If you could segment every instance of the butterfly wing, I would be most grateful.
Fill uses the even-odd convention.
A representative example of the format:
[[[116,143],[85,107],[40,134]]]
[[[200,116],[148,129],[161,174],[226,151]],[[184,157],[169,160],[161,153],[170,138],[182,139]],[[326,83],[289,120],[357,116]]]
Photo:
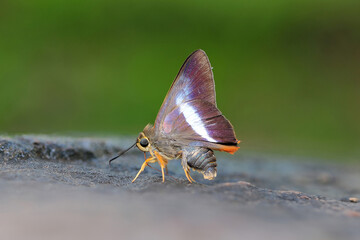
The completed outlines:
[[[197,50],[190,55],[184,63],[173,83],[161,107],[155,122],[155,133],[163,137],[173,139],[179,142],[185,142],[191,145],[210,148],[230,152],[234,152],[238,149],[237,144],[238,142],[231,124],[216,107],[214,79],[212,69],[206,53],[201,50]]]
[[[166,115],[179,105],[184,102],[195,99],[201,99],[208,102],[212,103],[216,106],[215,97],[215,92],[213,76],[209,60],[205,52],[201,50],[197,50],[190,55],[185,61],[171,86],[166,96],[157,116],[155,123],[155,127],[160,128],[162,123],[165,119]]]

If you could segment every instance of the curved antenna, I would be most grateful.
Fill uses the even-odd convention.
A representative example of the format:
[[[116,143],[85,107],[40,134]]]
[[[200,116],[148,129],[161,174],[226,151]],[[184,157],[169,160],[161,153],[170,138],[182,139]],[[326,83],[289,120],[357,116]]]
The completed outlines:
[[[127,149],[121,152],[116,156],[109,160],[109,165],[110,165],[112,161],[118,158],[124,154],[136,145],[136,142]]]

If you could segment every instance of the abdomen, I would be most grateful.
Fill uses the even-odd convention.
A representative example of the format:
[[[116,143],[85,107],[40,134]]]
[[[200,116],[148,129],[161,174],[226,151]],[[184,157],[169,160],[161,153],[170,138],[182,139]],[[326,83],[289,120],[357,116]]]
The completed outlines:
[[[183,161],[186,160],[188,167],[192,168],[194,170],[198,171],[202,173],[205,179],[212,180],[216,177],[217,173],[217,168],[216,158],[213,151],[211,149],[199,147],[193,147],[195,148],[190,147],[192,148],[187,148],[183,150]]]

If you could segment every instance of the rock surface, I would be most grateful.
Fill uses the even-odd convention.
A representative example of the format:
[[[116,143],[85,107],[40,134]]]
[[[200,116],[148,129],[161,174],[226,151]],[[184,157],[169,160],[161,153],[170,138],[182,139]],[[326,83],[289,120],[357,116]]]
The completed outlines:
[[[360,171],[359,166],[324,165],[324,163],[272,157],[253,154],[243,155],[240,150],[234,157],[228,154],[216,153],[218,160],[218,177],[213,181],[203,180],[201,175],[193,172],[192,176],[198,181],[190,185],[184,175],[179,161],[170,161],[168,175],[165,183],[161,183],[161,174],[148,167],[134,183],[130,183],[143,162],[143,154],[137,150],[133,150],[123,157],[108,165],[108,159],[132,143],[130,139],[71,138],[27,135],[12,137],[0,136],[0,239],[7,239],[145,239],[165,239],[169,238],[176,239],[192,238],[199,239],[360,239],[360,203],[354,199],[360,199]]]

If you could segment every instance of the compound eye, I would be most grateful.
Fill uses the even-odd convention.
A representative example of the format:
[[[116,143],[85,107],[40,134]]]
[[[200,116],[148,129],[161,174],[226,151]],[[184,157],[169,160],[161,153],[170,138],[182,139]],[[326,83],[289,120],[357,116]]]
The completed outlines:
[[[142,138],[140,141],[140,145],[143,147],[147,147],[149,145],[149,141],[145,138]]]

